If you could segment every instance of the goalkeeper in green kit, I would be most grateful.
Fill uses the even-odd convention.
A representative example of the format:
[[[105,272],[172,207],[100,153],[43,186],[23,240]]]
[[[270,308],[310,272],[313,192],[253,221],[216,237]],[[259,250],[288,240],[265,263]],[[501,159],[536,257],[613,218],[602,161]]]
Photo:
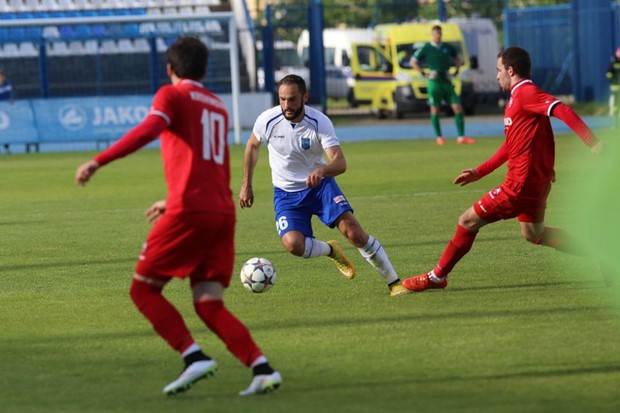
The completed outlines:
[[[427,43],[415,52],[411,59],[411,66],[428,78],[428,90],[431,122],[436,135],[437,145],[444,145],[446,140],[442,137],[439,116],[439,112],[442,101],[450,104],[454,113],[455,123],[458,136],[456,142],[460,144],[474,144],[476,139],[464,137],[464,116],[459,96],[455,92],[454,87],[449,76],[448,69],[454,65],[457,74],[461,63],[455,47],[448,43],[442,43],[442,29],[440,25],[434,25],[431,31],[432,41]],[[426,64],[426,69],[422,69],[421,64]]]

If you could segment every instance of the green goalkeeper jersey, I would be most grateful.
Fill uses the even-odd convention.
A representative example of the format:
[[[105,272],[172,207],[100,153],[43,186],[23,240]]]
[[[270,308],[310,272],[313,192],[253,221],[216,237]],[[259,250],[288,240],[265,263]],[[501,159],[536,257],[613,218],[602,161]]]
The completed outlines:
[[[455,64],[455,60],[457,57],[457,51],[455,47],[448,43],[443,42],[438,45],[434,45],[429,42],[415,52],[413,58],[419,63],[425,63],[429,70],[436,72],[436,80],[448,80],[448,69]]]

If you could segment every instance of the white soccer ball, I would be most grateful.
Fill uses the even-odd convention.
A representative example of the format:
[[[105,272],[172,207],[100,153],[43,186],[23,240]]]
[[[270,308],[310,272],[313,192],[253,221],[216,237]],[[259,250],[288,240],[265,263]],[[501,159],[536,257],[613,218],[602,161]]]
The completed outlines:
[[[242,284],[246,289],[254,293],[261,293],[267,291],[275,284],[277,275],[276,270],[272,263],[268,259],[256,257],[246,261],[241,268],[240,277]]]

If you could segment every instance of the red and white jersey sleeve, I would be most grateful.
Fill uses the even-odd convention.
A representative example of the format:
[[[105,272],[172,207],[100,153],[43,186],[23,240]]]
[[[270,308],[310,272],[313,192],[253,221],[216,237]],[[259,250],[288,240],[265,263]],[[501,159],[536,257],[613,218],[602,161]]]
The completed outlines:
[[[185,79],[175,85],[164,85],[155,95],[149,116],[155,115],[165,120],[168,126],[161,136],[161,149],[168,192],[167,199],[167,211],[172,212],[190,211],[195,212],[223,212],[234,213],[235,209],[230,186],[230,167],[228,141],[228,113],[221,100],[203,87],[201,83]]]

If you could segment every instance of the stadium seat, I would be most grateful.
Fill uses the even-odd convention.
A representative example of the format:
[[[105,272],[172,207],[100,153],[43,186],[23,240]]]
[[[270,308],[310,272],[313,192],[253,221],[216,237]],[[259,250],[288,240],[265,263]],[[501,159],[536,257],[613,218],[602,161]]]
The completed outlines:
[[[118,46],[115,40],[103,40],[101,43],[99,51],[103,54],[109,54],[118,53]]]
[[[58,38],[60,37],[60,33],[57,26],[44,26],[42,34],[43,38]]]
[[[58,3],[59,9],[68,11],[72,10],[76,10],[77,8],[73,0],[58,0]]]
[[[178,11],[177,7],[173,7],[167,6],[168,7],[164,7],[160,10],[162,11],[162,15],[174,15],[178,14]]]
[[[75,26],[75,35],[80,38],[87,38],[92,36],[91,26],[89,25],[84,24],[80,24]]]
[[[68,46],[66,42],[62,41],[57,41],[59,42],[52,42],[47,44],[46,51],[49,56],[65,56],[70,54]]]
[[[26,37],[27,33],[25,28],[23,27],[13,27],[8,29],[9,31],[9,38],[12,40],[22,40]]]
[[[27,7],[22,0],[8,0],[9,7],[11,12],[15,13],[18,12],[27,11]]]
[[[157,38],[156,43],[158,53],[159,52],[163,52],[167,51],[168,47],[164,39],[162,38]]]
[[[211,11],[209,7],[204,5],[197,5],[194,10],[196,14],[207,14],[211,13]]]
[[[68,42],[68,50],[70,55],[81,55],[85,54],[84,47],[82,41],[75,40]]]
[[[54,10],[58,10],[60,9],[59,5],[56,0],[42,0],[41,5],[42,3],[42,9],[45,10],[51,11]]]
[[[18,57],[20,56],[19,51],[18,45],[15,43],[7,43],[3,44],[2,57],[7,58],[11,58]]]
[[[39,55],[39,48],[38,46],[31,42],[23,42],[19,44],[19,50],[20,56],[27,57],[35,57]]]
[[[43,10],[43,5],[40,0],[25,0],[24,3],[29,11],[33,12]],[[0,0],[0,9],[2,8],[1,3],[2,3]]]
[[[135,52],[142,53],[146,53],[150,52],[150,45],[147,39],[143,38],[138,38],[134,39],[134,48]]]
[[[146,7],[149,8],[159,8],[164,6],[164,0],[146,0]]]
[[[147,22],[145,23],[140,23],[139,28],[139,33],[142,35],[150,34],[154,32],[155,32],[156,28],[155,23],[151,22]]]
[[[103,8],[110,9],[114,9],[119,8],[120,4],[119,5],[119,0],[103,0]]]
[[[76,9],[84,11],[93,9],[93,6],[91,2],[87,0],[74,0]]]
[[[129,39],[125,38],[118,40],[118,49],[120,53],[134,53],[135,51],[133,42]]]
[[[59,30],[61,38],[66,39],[71,39],[76,37],[76,34],[74,29],[73,26],[67,25],[60,25]]]
[[[91,31],[94,37],[104,37],[109,35],[109,33],[105,25],[101,24],[96,24],[91,27]]]
[[[131,37],[137,37],[140,33],[140,28],[138,24],[136,23],[125,23],[123,26],[123,33]]]
[[[93,55],[98,53],[99,51],[99,45],[97,40],[88,40],[84,42],[84,54]]]
[[[160,22],[156,23],[156,31],[159,33],[165,33],[163,34],[171,33],[174,31],[172,26],[170,22]]]

